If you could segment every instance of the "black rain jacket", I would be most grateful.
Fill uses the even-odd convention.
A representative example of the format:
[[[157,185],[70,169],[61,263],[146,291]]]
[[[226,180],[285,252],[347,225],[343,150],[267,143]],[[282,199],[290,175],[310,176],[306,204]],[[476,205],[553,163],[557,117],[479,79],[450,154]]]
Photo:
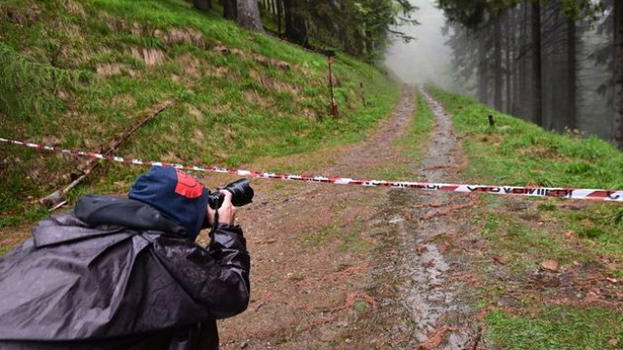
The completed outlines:
[[[180,349],[218,349],[218,337],[215,320],[233,316],[245,310],[248,304],[250,293],[249,277],[250,259],[241,229],[237,226],[219,224],[213,232],[207,249],[180,235],[184,229],[166,218],[157,210],[141,202],[109,196],[88,195],[81,198],[73,211],[42,220],[33,232],[33,237],[0,259],[0,349]]]

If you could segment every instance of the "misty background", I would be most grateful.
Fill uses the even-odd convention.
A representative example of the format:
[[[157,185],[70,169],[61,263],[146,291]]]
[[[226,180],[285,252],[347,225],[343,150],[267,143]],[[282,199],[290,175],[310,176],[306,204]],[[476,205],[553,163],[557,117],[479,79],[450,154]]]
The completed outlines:
[[[397,29],[417,39],[408,43],[398,39],[394,40],[388,49],[385,58],[385,64],[395,75],[407,84],[420,84],[431,83],[437,86],[457,92],[467,92],[454,84],[452,76],[452,49],[444,43],[449,39],[441,33],[446,22],[446,18],[442,10],[436,8],[434,0],[412,0],[411,4],[418,7],[414,15],[421,25],[407,24],[401,26]]]
[[[611,54],[612,48],[612,5],[597,15],[596,21],[580,18],[574,24],[575,44],[571,50],[567,36],[568,26],[565,15],[556,1],[548,1],[541,7],[543,58],[543,74],[542,117],[534,114],[535,103],[530,88],[531,82],[519,82],[534,69],[530,61],[533,51],[530,39],[522,39],[522,35],[530,34],[530,28],[522,29],[520,21],[531,13],[526,3],[508,9],[500,17],[503,22],[501,27],[494,27],[496,22],[485,23],[476,30],[467,28],[459,23],[449,23],[443,10],[438,8],[436,0],[411,0],[411,4],[418,7],[413,16],[420,24],[404,24],[395,29],[416,38],[408,43],[396,38],[387,49],[384,61],[389,70],[405,83],[421,85],[429,83],[450,91],[470,96],[501,111],[538,124],[547,129],[563,132],[577,129],[584,136],[594,135],[609,141],[613,139],[613,119],[614,115]],[[575,52],[575,76],[570,80],[566,68],[570,63],[568,53]],[[494,45],[504,45],[502,63],[495,59]],[[497,88],[496,83],[496,69],[503,69],[504,86]],[[570,101],[563,92],[575,84],[576,96]],[[503,96],[496,101],[494,94],[498,88]],[[454,62],[470,62],[462,67]],[[525,87],[522,91],[518,88],[521,83]],[[569,105],[574,106],[574,110],[569,110]],[[571,112],[573,122],[569,122]]]

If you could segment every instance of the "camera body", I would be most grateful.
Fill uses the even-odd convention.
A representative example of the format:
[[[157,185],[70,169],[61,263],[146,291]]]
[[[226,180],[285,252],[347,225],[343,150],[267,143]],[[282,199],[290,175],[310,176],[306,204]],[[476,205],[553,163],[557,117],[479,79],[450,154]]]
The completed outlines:
[[[254,191],[250,185],[249,180],[245,179],[241,179],[227,185],[224,189],[232,194],[232,204],[237,207],[243,206],[251,203],[254,196]],[[218,192],[211,192],[209,195],[208,204],[212,209],[216,210],[222,206],[224,199],[224,194]]]

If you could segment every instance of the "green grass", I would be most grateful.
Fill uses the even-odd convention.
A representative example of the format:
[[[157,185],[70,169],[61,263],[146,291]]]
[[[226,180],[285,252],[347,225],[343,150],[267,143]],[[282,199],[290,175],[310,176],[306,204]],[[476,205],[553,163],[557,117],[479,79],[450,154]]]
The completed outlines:
[[[495,341],[494,349],[524,349],[528,350],[547,349],[604,349],[615,348],[607,343],[613,338],[619,343],[623,342],[623,318],[620,314],[607,309],[595,308],[547,307],[535,315],[511,315],[502,311],[491,312],[487,317],[486,322],[490,326],[487,337]]]
[[[456,130],[463,136],[463,145],[470,162],[466,175],[466,181],[506,185],[535,185],[555,187],[610,189],[623,189],[623,153],[610,144],[593,137],[586,139],[575,136],[546,131],[535,125],[496,111],[466,97],[450,94],[438,89],[432,89],[435,95],[444,105],[452,115]],[[588,239],[595,243],[587,246],[596,254],[606,254],[617,260],[623,260],[623,206],[618,203],[585,202],[587,208],[582,210],[556,209],[563,204],[564,200],[548,199],[539,201],[537,213],[546,216],[540,220],[561,222],[557,229],[571,230],[580,238]],[[490,128],[487,122],[487,115],[493,115],[497,123],[495,128]]]
[[[417,97],[417,107],[415,111],[415,115],[410,125],[408,132],[400,139],[396,141],[396,144],[403,147],[405,154],[410,158],[417,161],[423,157],[423,148],[426,144],[434,127],[433,115],[431,110],[423,97],[419,95]]]
[[[597,349],[612,348],[607,342],[612,339],[623,340],[622,313],[593,307],[553,306],[546,300],[557,299],[558,287],[543,286],[537,289],[527,277],[532,275],[543,261],[552,259],[560,263],[563,270],[583,272],[578,266],[602,267],[602,273],[614,278],[623,277],[623,271],[601,265],[608,260],[615,266],[623,262],[623,207],[617,203],[483,196],[485,205],[474,210],[472,224],[482,229],[475,235],[487,242],[487,253],[505,261],[503,266],[491,260],[476,262],[484,280],[476,292],[478,305],[494,305],[511,294],[519,305],[505,311],[493,311],[488,314],[486,338],[493,348],[508,349]],[[577,135],[548,132],[535,125],[502,113],[467,98],[431,88],[435,97],[442,102],[451,115],[470,165],[464,172],[464,182],[500,185],[530,185],[560,187],[623,189],[623,154],[608,143],[594,137],[582,138]],[[496,127],[489,127],[487,116],[494,115]]]
[[[606,204],[594,204],[585,210],[579,211],[560,211],[556,213],[556,217],[565,224],[565,229],[575,232],[578,237],[589,239],[596,244],[594,249],[598,252],[607,256],[612,256],[619,260],[623,259],[623,225],[620,219],[623,213],[623,209],[620,205]]]
[[[173,100],[174,104],[127,141],[117,153],[130,157],[195,164],[215,164],[235,166],[251,162],[261,156],[279,156],[314,150],[320,146],[358,141],[379,120],[387,115],[398,97],[399,87],[376,68],[342,54],[338,55],[335,71],[340,83],[335,90],[342,117],[336,119],[327,115],[329,99],[326,83],[326,58],[260,34],[243,30],[215,14],[205,14],[194,10],[188,2],[181,0],[138,1],[128,0],[65,0],[25,1],[9,0],[0,4],[0,136],[87,150],[97,150],[144,115],[146,109],[164,100]],[[65,176],[77,167],[76,159],[0,145],[0,156],[9,166],[0,168],[0,214],[2,227],[33,219],[23,214],[32,208],[31,202],[70,182]],[[112,164],[92,175],[87,184],[70,193],[71,200],[84,191],[122,192],[128,189],[114,182],[129,182],[145,169]],[[131,52],[148,49],[161,51],[164,60],[155,65],[149,65]],[[255,61],[255,54],[287,62],[292,69],[284,70]],[[173,41],[168,39],[174,31],[190,34],[199,40]],[[120,74],[99,75],[96,70],[118,64]],[[239,50],[239,54],[225,55],[214,50],[217,45]]]
[[[408,129],[403,136],[395,141],[395,145],[399,148],[405,157],[405,161],[400,163],[393,164],[391,167],[379,168],[374,175],[386,180],[409,181],[413,181],[417,175],[413,173],[413,164],[422,159],[424,154],[423,150],[429,140],[431,132],[434,126],[433,114],[425,100],[422,96],[416,96],[417,103],[417,107]]]
[[[595,137],[585,139],[573,135],[548,132],[533,124],[496,111],[484,105],[477,103],[466,97],[451,94],[433,88],[434,96],[439,99],[453,116],[454,123],[456,130],[466,137],[464,147],[472,163],[477,165],[469,168],[471,177],[476,180],[490,181],[506,185],[520,185],[531,184],[552,187],[561,187],[623,189],[623,154],[610,144]],[[487,115],[493,115],[496,121],[496,128],[488,127]]]
[[[564,264],[568,265],[575,261],[593,262],[591,255],[583,254],[566,245],[560,243],[560,238],[550,232],[550,228],[529,226],[528,221],[545,219],[538,217],[537,213],[531,211],[525,219],[505,213],[488,211],[475,218],[483,224],[482,237],[488,240],[492,245],[492,250],[506,259],[511,273],[526,275],[538,268],[541,262],[552,259]]]

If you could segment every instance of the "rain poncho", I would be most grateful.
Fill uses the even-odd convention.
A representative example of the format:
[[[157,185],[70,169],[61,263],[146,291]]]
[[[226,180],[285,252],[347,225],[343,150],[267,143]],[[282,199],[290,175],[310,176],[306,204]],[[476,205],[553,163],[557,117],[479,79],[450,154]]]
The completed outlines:
[[[241,227],[220,224],[211,232],[211,242],[206,249],[184,236],[185,228],[164,216],[160,211],[139,201],[107,196],[86,195],[79,200],[74,210],[42,220],[33,231],[33,237],[0,259],[0,349],[211,349],[219,346],[215,320],[233,316],[245,310],[250,296],[249,275],[250,261]]]

